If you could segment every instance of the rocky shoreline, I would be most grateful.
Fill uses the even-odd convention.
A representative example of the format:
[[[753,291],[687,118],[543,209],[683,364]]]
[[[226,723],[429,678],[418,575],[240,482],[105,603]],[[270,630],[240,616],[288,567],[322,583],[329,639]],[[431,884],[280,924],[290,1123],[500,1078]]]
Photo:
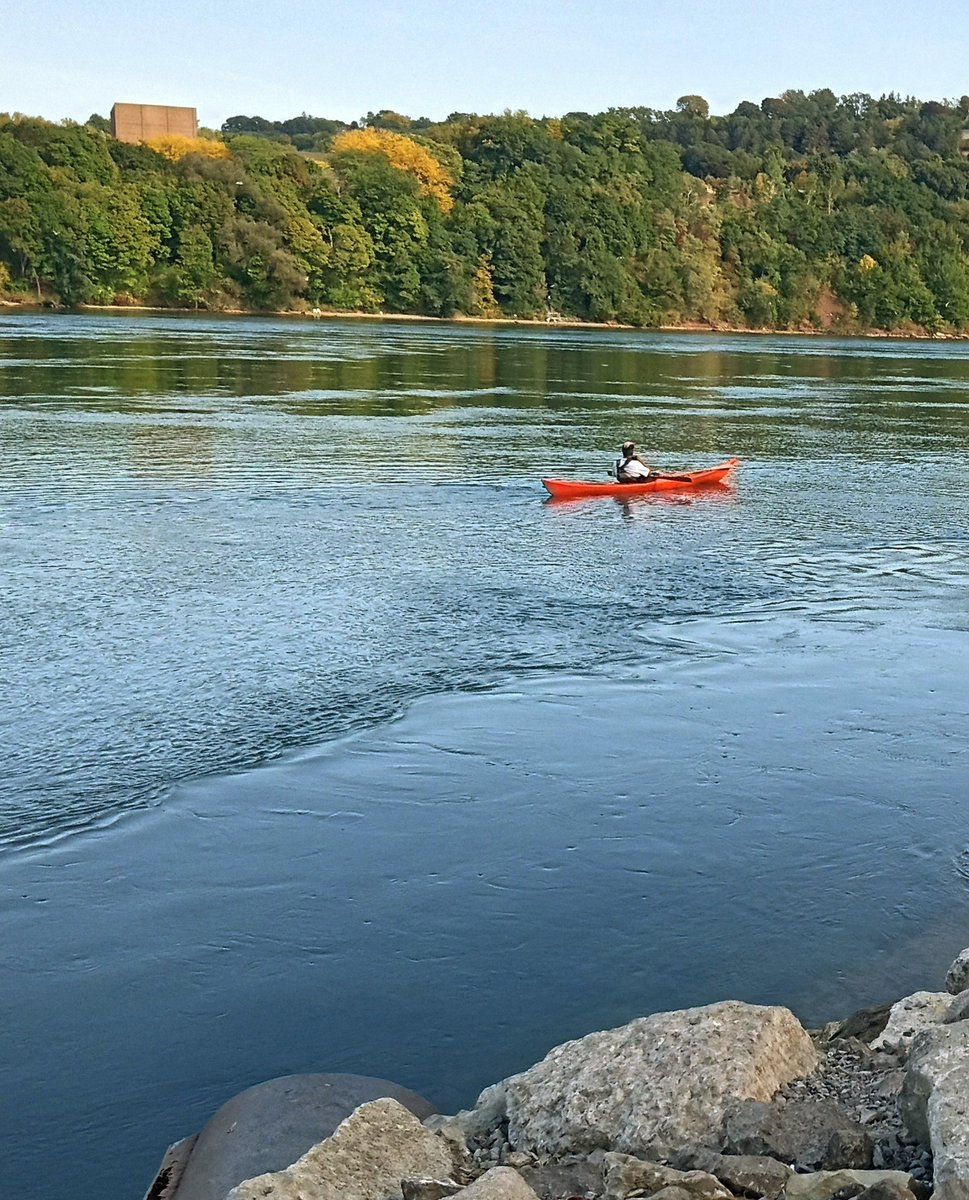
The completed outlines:
[[[441,317],[415,313],[302,307],[297,309],[199,308],[154,305],[136,300],[120,303],[64,305],[48,300],[0,298],[0,309],[23,312],[59,313],[63,314],[97,312],[226,317],[276,317],[360,321],[411,321],[420,323],[553,328],[567,330],[618,330],[649,333],[748,334],[758,336],[804,336],[830,338],[969,341],[969,329],[937,330],[910,322],[894,329],[845,324],[804,325],[796,327],[752,326],[719,321],[688,321],[652,326],[630,325],[615,321],[596,322],[557,315],[553,317],[479,316],[463,314]]]
[[[969,1200],[969,948],[952,963],[943,992],[922,992],[808,1032],[786,1008],[731,1001],[647,1017],[556,1047],[535,1067],[485,1089],[472,1109],[449,1117],[433,1113],[428,1102],[391,1084],[349,1076],[296,1076],[256,1088],[230,1102],[199,1136],[174,1145],[145,1200],[475,1200],[734,1200],[930,1200]],[[294,1114],[310,1123],[293,1135]],[[293,1112],[279,1116],[283,1096]]]

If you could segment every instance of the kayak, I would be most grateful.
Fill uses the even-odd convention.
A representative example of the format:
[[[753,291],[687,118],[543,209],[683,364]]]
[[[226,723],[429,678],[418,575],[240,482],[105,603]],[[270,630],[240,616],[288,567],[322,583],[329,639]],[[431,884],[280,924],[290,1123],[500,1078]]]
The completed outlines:
[[[671,473],[671,477],[663,477],[640,483],[575,481],[547,478],[541,481],[552,497],[560,499],[577,499],[603,496],[624,497],[674,490],[686,490],[720,484],[740,462],[736,457],[716,466],[702,471]]]

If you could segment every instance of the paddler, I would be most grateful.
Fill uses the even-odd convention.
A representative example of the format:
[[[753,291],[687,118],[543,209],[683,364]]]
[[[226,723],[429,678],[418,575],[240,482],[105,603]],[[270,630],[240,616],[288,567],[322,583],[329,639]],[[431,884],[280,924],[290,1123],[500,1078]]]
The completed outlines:
[[[615,462],[615,476],[618,481],[624,483],[638,483],[647,482],[656,476],[648,464],[636,451],[635,443],[628,441],[622,445],[622,457]]]

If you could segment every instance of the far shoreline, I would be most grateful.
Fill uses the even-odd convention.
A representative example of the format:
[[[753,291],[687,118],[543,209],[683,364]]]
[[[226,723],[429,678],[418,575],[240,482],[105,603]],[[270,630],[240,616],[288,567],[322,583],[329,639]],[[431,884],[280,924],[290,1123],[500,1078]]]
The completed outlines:
[[[935,331],[922,328],[851,330],[846,329],[805,327],[796,329],[746,326],[697,321],[651,326],[640,326],[616,322],[595,322],[572,318],[489,317],[458,314],[451,317],[381,311],[376,313],[356,310],[317,309],[269,310],[236,308],[218,309],[159,306],[144,304],[88,304],[69,306],[35,301],[0,299],[0,309],[16,313],[60,315],[95,313],[213,317],[297,318],[306,320],[401,321],[439,325],[466,325],[578,330],[598,330],[643,333],[668,333],[797,337],[832,339],[920,341],[968,341],[969,332]]]

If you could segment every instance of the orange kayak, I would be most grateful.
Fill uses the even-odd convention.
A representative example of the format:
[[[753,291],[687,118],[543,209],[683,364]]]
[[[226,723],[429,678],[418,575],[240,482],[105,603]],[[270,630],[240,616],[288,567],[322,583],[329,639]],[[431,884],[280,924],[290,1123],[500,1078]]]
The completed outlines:
[[[574,499],[604,496],[631,496],[651,493],[655,491],[685,490],[720,484],[740,462],[736,457],[716,466],[702,471],[671,473],[671,477],[663,477],[640,483],[574,481],[546,478],[541,481],[552,497],[563,499]]]

